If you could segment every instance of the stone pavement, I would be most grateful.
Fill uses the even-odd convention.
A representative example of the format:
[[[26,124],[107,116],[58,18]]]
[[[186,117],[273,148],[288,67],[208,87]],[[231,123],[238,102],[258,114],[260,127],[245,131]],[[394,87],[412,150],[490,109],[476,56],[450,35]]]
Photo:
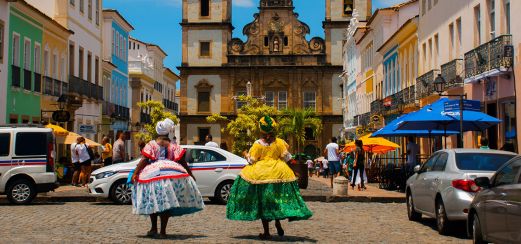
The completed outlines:
[[[146,238],[144,235],[149,227],[148,218],[131,215],[131,206],[125,206],[102,203],[64,202],[60,203],[43,203],[26,206],[15,206],[0,204],[0,243],[159,243],[170,243],[174,242],[191,243],[261,243],[256,236],[262,231],[260,222],[243,222],[225,220],[225,205],[207,205],[205,210],[195,214],[171,219],[168,229],[169,240],[163,241]],[[289,223],[285,220],[283,223],[287,236],[282,238],[274,237],[273,242],[328,243],[471,243],[465,238],[463,225],[459,225],[452,236],[440,236],[435,229],[435,220],[425,219],[418,223],[407,220],[405,203],[336,202],[332,203],[316,202],[307,202],[314,215],[310,220]]]

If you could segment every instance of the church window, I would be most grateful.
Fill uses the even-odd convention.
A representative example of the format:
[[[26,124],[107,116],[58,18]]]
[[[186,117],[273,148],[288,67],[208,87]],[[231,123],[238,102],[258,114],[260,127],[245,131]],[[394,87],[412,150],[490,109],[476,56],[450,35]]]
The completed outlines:
[[[344,0],[343,13],[345,15],[352,15],[354,7],[353,0]]]
[[[203,57],[209,57],[211,56],[210,49],[210,42],[208,41],[201,41],[200,44],[200,56]]]
[[[310,108],[311,109],[316,110],[316,92],[314,91],[307,91],[305,92],[304,93],[304,108],[306,109]]]
[[[265,94],[265,102],[267,106],[273,107],[274,105],[275,99],[274,92],[272,91],[266,91]]]
[[[287,101],[287,91],[279,91],[278,94],[278,110],[285,110],[287,107],[288,102]]]
[[[198,112],[210,112],[210,92],[208,91],[199,91],[198,94]]]
[[[210,15],[210,0],[201,0],[200,13],[201,16],[204,17],[209,17]]]
[[[264,37],[264,46],[267,46],[265,47],[269,46],[269,39],[266,35],[266,37]]]

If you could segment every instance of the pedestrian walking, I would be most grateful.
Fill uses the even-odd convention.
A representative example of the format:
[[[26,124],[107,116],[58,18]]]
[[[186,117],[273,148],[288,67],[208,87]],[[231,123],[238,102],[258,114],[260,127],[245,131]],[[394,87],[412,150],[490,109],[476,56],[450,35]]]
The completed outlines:
[[[321,172],[322,166],[321,162],[316,159],[314,161],[315,169],[315,173],[317,177],[318,179],[322,173]]]
[[[329,161],[326,159],[324,159],[321,161],[322,165],[322,173],[324,178],[328,178],[329,176]]]
[[[355,143],[356,147],[355,152],[355,157],[353,171],[352,183],[351,184],[353,190],[355,185],[358,185],[358,190],[365,189],[365,184],[364,180],[366,176],[365,173],[365,152],[363,148],[363,142],[360,140],[356,140]],[[356,177],[358,176],[359,178]]]
[[[308,159],[306,162],[306,163],[308,167],[308,171],[309,177],[312,177],[314,172],[313,173],[314,169],[314,165],[313,161],[309,158]]]
[[[202,210],[204,206],[203,200],[189,167],[184,158],[186,150],[181,148],[178,144],[172,143],[168,136],[176,124],[170,119],[166,119],[156,124],[157,138],[149,142],[142,150],[142,158],[131,177],[134,184],[132,192],[132,210],[134,214],[150,216],[151,223],[151,227],[147,234],[150,237],[158,237],[162,239],[167,238],[166,233],[166,228],[170,217],[190,214]],[[159,216],[161,222],[160,231],[158,236],[157,220]]]
[[[119,131],[121,132],[118,132],[118,139],[114,142],[113,149],[113,156],[112,154],[113,160],[113,164],[115,164],[123,162],[126,160],[125,143],[125,134],[123,131]]]
[[[418,165],[418,156],[420,152],[420,148],[418,144],[416,144],[415,139],[414,137],[410,136],[409,135],[408,140],[406,155],[407,159],[406,163],[407,175],[412,175],[415,166]]]
[[[79,143],[75,145],[75,152],[77,155],[80,163],[79,163],[81,168],[79,177],[79,181],[82,187],[86,186],[91,170],[91,168],[93,157],[91,152],[89,152],[89,147],[86,143],[84,137],[79,137],[77,141]]]
[[[215,141],[214,143],[213,138],[211,134],[208,134],[205,139],[206,143],[205,146],[217,148],[219,148],[219,146]]]
[[[333,186],[333,178],[340,176],[341,169],[340,160],[340,155],[339,146],[337,143],[337,139],[336,137],[332,137],[330,142],[326,147],[323,154],[327,156],[327,160],[329,163],[328,167],[329,169],[330,185],[332,189]]]
[[[263,240],[271,239],[269,226],[269,222],[274,221],[278,236],[284,236],[285,233],[283,229],[280,221],[286,219],[290,221],[303,220],[310,218],[313,215],[307,207],[300,194],[297,182],[297,178],[286,162],[291,160],[292,156],[288,151],[288,144],[283,140],[276,137],[276,123],[270,116],[264,116],[259,122],[261,134],[261,138],[254,143],[249,152],[248,165],[244,167],[240,174],[236,179],[230,193],[226,211],[227,218],[231,220],[253,221],[261,219],[264,232],[259,234],[259,238]]]
[[[71,184],[74,186],[78,186],[79,184],[79,178],[81,171],[81,166],[80,164],[78,155],[76,151],[76,145],[78,145],[80,140],[80,136],[76,139],[76,143],[72,143],[71,146],[70,150],[71,152],[71,160],[73,167],[74,172],[73,173],[72,180]]]
[[[110,145],[110,141],[109,137],[105,136],[102,140],[102,150],[103,150],[101,155],[103,164],[104,166],[108,166],[112,164],[113,150],[111,143]]]

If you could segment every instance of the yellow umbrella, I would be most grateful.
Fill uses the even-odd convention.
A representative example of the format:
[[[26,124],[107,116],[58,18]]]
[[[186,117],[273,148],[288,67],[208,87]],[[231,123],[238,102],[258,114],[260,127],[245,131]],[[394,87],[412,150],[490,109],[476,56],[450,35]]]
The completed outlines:
[[[383,154],[394,150],[400,147],[398,144],[394,143],[383,138],[379,137],[372,138],[371,135],[373,134],[369,134],[360,138],[362,141],[365,152],[366,151],[379,154]],[[347,144],[343,147],[345,152],[349,152],[353,151],[356,147],[355,142],[350,142],[352,143]]]
[[[44,127],[53,129],[53,134],[54,132],[55,136],[65,136],[69,134],[69,131],[68,131],[62,127],[57,125],[52,124],[48,124]]]
[[[82,136],[73,132],[69,132],[65,137],[61,137],[57,138],[57,142],[60,144],[64,144],[69,145],[75,143],[76,143],[77,138]],[[100,146],[102,145],[98,143],[91,140],[87,138],[85,138],[86,142],[87,145],[92,146]]]

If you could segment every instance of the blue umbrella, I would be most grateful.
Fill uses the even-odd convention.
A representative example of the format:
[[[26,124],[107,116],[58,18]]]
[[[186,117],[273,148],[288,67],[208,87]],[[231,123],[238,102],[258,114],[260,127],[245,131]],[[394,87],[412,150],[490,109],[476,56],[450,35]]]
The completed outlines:
[[[452,135],[459,134],[459,131],[455,131],[433,130],[399,130],[398,127],[403,121],[415,113],[414,112],[407,114],[403,115],[387,124],[386,126],[380,129],[376,132],[372,134],[372,137],[386,137],[407,136],[422,137],[443,136],[447,136]]]
[[[428,130],[435,131],[433,130],[452,131],[460,131],[460,116],[459,112],[445,112],[445,103],[450,100],[446,98],[442,98],[414,113],[412,113],[401,121],[396,129],[403,130]],[[481,112],[464,110],[463,127],[463,131],[483,131],[502,122],[498,119]]]

